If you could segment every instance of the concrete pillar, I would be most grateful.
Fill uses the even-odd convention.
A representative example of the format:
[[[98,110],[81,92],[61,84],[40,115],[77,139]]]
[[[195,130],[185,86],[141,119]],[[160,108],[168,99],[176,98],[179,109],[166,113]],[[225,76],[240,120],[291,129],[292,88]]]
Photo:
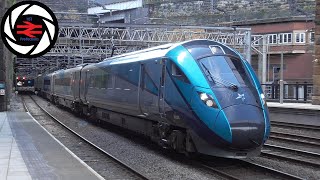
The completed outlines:
[[[11,52],[6,48],[2,41],[2,38],[0,38],[0,80],[1,82],[5,82],[5,96],[0,96],[0,112],[8,110],[9,108],[10,101],[12,88],[13,76],[13,56]],[[0,0],[0,20],[1,20],[6,10],[10,7],[12,2],[6,0],[2,0],[1,2]]]
[[[5,57],[4,52],[4,45],[2,41],[2,38],[0,38],[0,82],[5,82],[5,65],[4,61]],[[0,112],[5,111],[6,111],[6,96],[0,96]],[[1,20],[4,14],[5,8],[4,10],[5,5],[5,1],[0,1],[0,18]]]
[[[319,105],[320,105],[320,0],[316,0],[316,9],[315,26],[316,24],[315,33],[315,57],[313,69],[313,91],[312,104]]]

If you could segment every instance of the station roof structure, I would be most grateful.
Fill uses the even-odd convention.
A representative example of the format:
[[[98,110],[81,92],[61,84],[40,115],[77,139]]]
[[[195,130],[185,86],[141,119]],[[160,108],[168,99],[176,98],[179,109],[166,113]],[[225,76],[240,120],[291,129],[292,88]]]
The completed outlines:
[[[119,24],[105,24],[101,25],[86,23],[60,23],[59,36],[55,46],[48,53],[41,57],[32,59],[21,58],[17,57],[16,64],[19,70],[18,74],[30,74],[35,76],[40,73],[54,71],[59,69],[73,67],[79,64],[86,63],[94,63],[99,62],[110,56],[114,48],[114,55],[117,55],[163,44],[174,42],[179,42],[194,39],[209,39],[219,41],[228,45],[232,46],[242,52],[246,52],[251,45],[248,44],[248,39],[250,42],[250,28],[216,27],[194,26],[189,26],[144,24],[142,25],[117,23]]]

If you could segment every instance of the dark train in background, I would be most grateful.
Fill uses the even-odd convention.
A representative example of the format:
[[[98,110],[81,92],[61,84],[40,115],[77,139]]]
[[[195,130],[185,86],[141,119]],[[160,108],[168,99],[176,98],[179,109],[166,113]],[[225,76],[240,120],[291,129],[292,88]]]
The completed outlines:
[[[39,76],[35,79],[37,92],[56,104],[70,108],[74,112],[94,117],[148,136],[165,148],[171,148],[179,152],[194,152],[216,156],[234,158],[241,158],[255,156],[260,154],[261,148],[268,138],[270,130],[269,113],[260,84],[253,70],[246,60],[236,51],[218,42],[206,40],[194,40],[181,43],[164,45],[140,51],[125,54],[107,59],[101,63],[79,65],[77,67]]]
[[[35,91],[34,82],[34,78],[33,78],[26,76],[18,76],[16,77],[15,90],[19,93],[34,93]]]

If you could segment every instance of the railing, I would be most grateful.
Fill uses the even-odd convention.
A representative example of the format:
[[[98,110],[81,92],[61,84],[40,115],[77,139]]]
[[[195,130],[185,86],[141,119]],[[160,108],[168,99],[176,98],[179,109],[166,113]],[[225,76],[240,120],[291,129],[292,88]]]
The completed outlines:
[[[313,88],[313,84],[309,84],[305,82],[306,83],[292,83],[284,84],[284,90],[283,95],[285,103],[286,102],[307,102],[311,101],[312,97]],[[279,102],[280,98],[280,84],[261,84],[263,89],[264,89],[264,93],[266,97],[267,101]]]

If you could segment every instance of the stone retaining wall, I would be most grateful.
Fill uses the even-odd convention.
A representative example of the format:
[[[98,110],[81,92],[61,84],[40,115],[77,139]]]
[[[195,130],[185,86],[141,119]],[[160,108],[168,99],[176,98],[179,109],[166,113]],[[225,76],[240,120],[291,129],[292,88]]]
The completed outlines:
[[[257,19],[264,19],[305,15],[310,16],[314,15],[315,7],[315,0],[145,0],[143,5],[149,6],[151,17],[166,18],[180,23],[181,24],[212,24],[220,22],[243,21]],[[163,20],[164,24],[167,20]]]

